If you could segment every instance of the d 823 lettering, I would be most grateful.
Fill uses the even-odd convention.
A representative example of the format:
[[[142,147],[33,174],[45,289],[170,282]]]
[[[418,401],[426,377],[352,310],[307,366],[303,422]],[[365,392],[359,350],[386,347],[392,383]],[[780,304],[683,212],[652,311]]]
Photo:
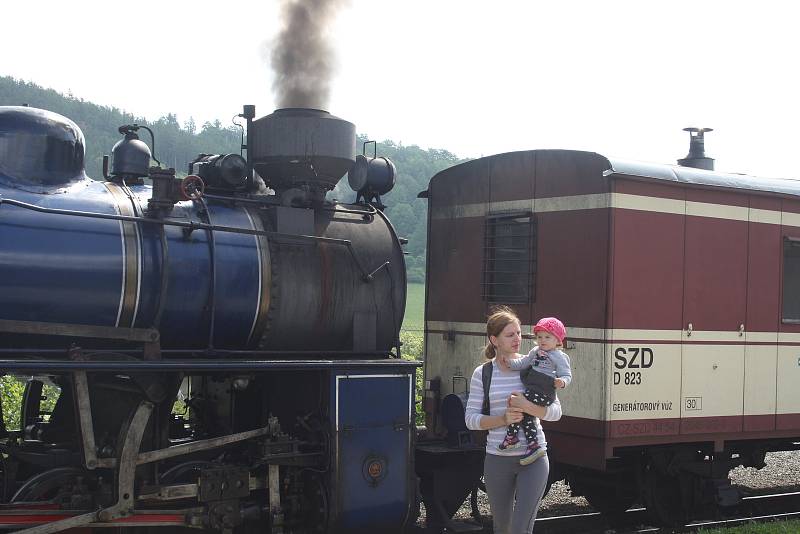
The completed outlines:
[[[614,352],[614,368],[627,371],[623,372],[619,371],[614,371],[613,376],[613,385],[630,385],[634,386],[642,384],[642,371],[628,371],[628,369],[646,369],[652,367],[654,359],[654,354],[652,349],[647,347],[618,347]]]

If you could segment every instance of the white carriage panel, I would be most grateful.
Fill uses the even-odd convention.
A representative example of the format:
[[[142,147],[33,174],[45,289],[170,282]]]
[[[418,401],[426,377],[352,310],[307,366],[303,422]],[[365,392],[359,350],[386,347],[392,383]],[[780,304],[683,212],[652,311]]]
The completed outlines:
[[[450,377],[459,376],[469,380],[475,368],[484,362],[483,351],[485,344],[485,324],[428,321],[427,329],[440,331],[426,333],[425,360],[425,380],[441,376],[441,396],[451,393],[463,393],[465,389],[464,381],[458,379],[454,382]],[[570,357],[573,374],[573,381],[567,389],[557,391],[566,416],[604,420],[605,392],[605,375],[602,342],[570,342],[565,351]],[[534,339],[524,337],[519,351],[525,355],[534,345]],[[455,332],[454,338],[449,341],[441,331],[451,331]],[[586,330],[571,328],[569,333],[574,336],[578,330]]]
[[[744,382],[744,415],[775,415],[776,403],[776,386],[778,349],[777,344],[778,334],[774,332],[746,332],[745,336],[747,343],[772,343],[770,344],[748,344],[745,349]]]
[[[676,418],[680,413],[681,371],[681,346],[677,343],[653,343],[649,341],[642,341],[645,337],[633,334],[634,341],[626,342],[622,341],[616,336],[612,336],[615,342],[609,345],[606,353],[607,377],[610,392],[606,412],[608,420],[620,420]],[[661,332],[659,338],[670,338],[669,332]]]
[[[795,414],[800,413],[800,362],[800,346],[792,345],[783,345],[778,347],[776,390],[776,414]],[[787,336],[784,334],[780,334],[781,342]]]
[[[595,341],[577,341],[573,343],[568,343],[568,347],[565,351],[570,357],[573,378],[569,387],[563,390],[556,390],[562,405],[563,415],[567,416],[598,420],[605,420],[604,408],[605,400],[604,394],[606,386],[604,382],[606,374],[604,368],[604,343]],[[570,329],[572,335],[574,329]]]
[[[431,333],[426,335],[425,362],[425,379],[441,378],[441,397],[450,393],[463,393],[468,387],[474,368],[484,360],[482,355],[484,346],[480,337],[463,335],[456,335],[454,340],[448,342],[441,333]],[[452,381],[451,377],[463,377],[467,382],[457,379]]]
[[[681,418],[721,416],[741,416],[743,411],[744,395],[744,344],[738,344],[696,344],[685,344],[682,351],[682,375]],[[694,332],[690,339],[694,341],[712,340],[733,342],[735,340],[741,343],[742,339],[737,332]]]
[[[486,361],[483,355],[486,342],[485,329],[485,323],[428,321],[426,330],[434,330],[438,332],[427,332],[425,338],[425,380],[438,377],[442,377],[441,390],[442,396],[452,393],[462,393],[465,389],[463,380],[455,380],[455,388],[451,377],[464,377],[469,381],[475,368]],[[523,338],[520,350],[526,354],[533,347],[533,339]],[[453,332],[452,339],[441,332]]]

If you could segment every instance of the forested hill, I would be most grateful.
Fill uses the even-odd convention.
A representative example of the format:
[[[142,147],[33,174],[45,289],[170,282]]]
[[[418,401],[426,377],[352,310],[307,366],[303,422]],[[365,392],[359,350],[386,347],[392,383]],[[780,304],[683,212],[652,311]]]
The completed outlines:
[[[164,166],[174,167],[178,172],[186,172],[188,163],[199,153],[240,153],[241,130],[233,126],[223,126],[219,120],[198,127],[191,117],[181,125],[173,113],[150,122],[118,108],[101,106],[30,83],[0,76],[0,105],[27,105],[52,111],[70,118],[81,128],[86,138],[86,159],[87,175],[100,180],[102,173],[102,158],[121,137],[117,130],[120,125],[136,123],[150,127],[155,133],[155,155]],[[423,149],[416,146],[405,146],[389,141],[378,142],[378,155],[390,157],[399,169],[395,189],[382,199],[399,235],[410,239],[406,249],[409,280],[419,282],[424,280],[427,209],[426,201],[416,198],[418,193],[426,189],[428,181],[435,173],[461,161],[447,150]],[[351,201],[356,197],[346,185],[346,178],[333,194],[341,201]],[[143,133],[142,138],[149,144],[149,134]],[[359,136],[359,147],[365,138]]]

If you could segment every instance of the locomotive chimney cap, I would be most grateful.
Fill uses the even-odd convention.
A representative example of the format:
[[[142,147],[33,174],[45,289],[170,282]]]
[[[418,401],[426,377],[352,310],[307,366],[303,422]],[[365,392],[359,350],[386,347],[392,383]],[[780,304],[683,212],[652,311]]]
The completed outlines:
[[[322,193],[333,188],[355,162],[356,142],[355,126],[349,122],[334,116],[323,110],[308,108],[281,108],[269,115],[253,121],[251,132],[253,139],[247,143],[252,146],[252,159],[255,169],[270,188],[280,191],[301,186],[317,189]]]
[[[703,128],[691,127],[687,127],[682,130],[692,133],[696,133],[702,137],[705,132],[709,132],[713,131],[713,128]]]
[[[684,158],[678,160],[678,165],[683,166],[707,170],[714,170],[714,159],[706,156],[704,146],[704,133],[714,131],[710,128],[687,127],[682,130],[690,133],[690,147],[688,155]]]

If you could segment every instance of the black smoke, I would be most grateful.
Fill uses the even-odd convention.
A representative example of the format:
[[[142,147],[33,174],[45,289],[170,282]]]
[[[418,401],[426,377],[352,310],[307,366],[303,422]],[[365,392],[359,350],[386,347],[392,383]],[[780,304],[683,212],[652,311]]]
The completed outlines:
[[[273,86],[278,108],[299,107],[326,109],[330,94],[331,80],[334,73],[335,61],[333,48],[330,43],[328,31],[339,9],[348,3],[348,0],[282,0],[282,18],[283,24],[274,44],[271,54],[271,64],[276,76]]]

